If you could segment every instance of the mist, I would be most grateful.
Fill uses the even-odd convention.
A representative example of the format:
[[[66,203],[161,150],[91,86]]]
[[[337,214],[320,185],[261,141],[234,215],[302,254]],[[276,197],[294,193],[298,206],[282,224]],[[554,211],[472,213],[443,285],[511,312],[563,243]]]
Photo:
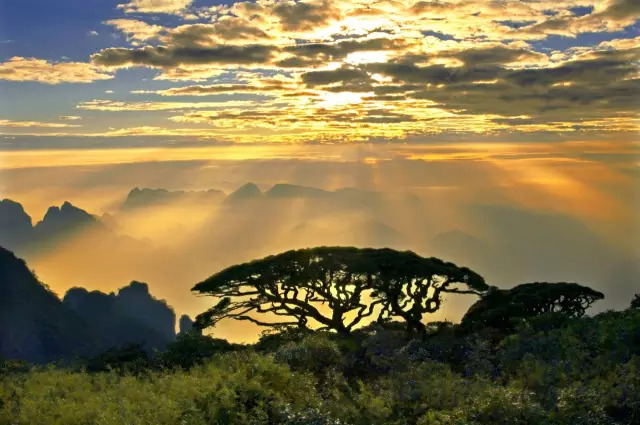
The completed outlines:
[[[324,245],[347,245],[412,250],[423,256],[435,256],[470,268],[484,276],[489,284],[506,288],[531,281],[574,281],[606,293],[606,299],[597,306],[599,310],[626,306],[640,281],[639,221],[633,212],[638,202],[638,175],[634,168],[610,158],[600,160],[579,158],[566,151],[551,154],[478,155],[476,151],[460,156],[464,149],[443,153],[440,148],[424,146],[416,148],[391,147],[384,149],[315,147],[283,154],[242,158],[208,157],[204,159],[145,158],[145,162],[107,160],[56,166],[27,165],[17,162],[0,170],[1,196],[21,203],[36,224],[50,206],[68,201],[96,216],[103,226],[82,231],[56,241],[55,249],[28,249],[21,253],[40,278],[59,294],[76,285],[108,292],[133,280],[147,282],[155,296],[165,299],[180,314],[196,315],[210,307],[216,300],[191,294],[193,285],[229,265],[291,249]],[[142,203],[131,208],[125,200],[134,187],[197,191],[165,201]],[[213,335],[233,341],[254,341],[260,330],[252,325],[225,321],[213,330]],[[474,299],[460,296],[447,298],[442,309],[428,320],[458,320]],[[236,196],[227,196],[251,181],[262,193]],[[219,196],[205,196],[195,192],[212,189],[225,192]]]

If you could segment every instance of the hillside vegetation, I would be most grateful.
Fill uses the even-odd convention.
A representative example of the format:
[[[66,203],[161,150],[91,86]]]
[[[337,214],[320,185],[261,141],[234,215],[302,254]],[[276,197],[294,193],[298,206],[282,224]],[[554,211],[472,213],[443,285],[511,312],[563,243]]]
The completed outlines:
[[[192,330],[187,322],[175,341],[152,353],[142,345],[131,344],[112,348],[99,355],[36,366],[21,361],[0,359],[0,425],[172,424],[339,425],[517,425],[521,424],[584,425],[640,424],[640,307],[637,295],[625,311],[609,311],[590,317],[584,311],[604,295],[575,283],[530,282],[507,290],[490,287],[473,271],[433,258],[422,258],[410,252],[332,247],[288,252],[228,268],[196,285],[196,290],[222,297],[218,303],[198,317]],[[458,325],[448,322],[415,322],[433,306],[440,306],[440,297],[433,298],[432,284],[451,295],[472,291],[480,297]],[[221,318],[246,320],[246,307],[252,310],[252,319],[268,327],[255,344],[238,345],[200,333]],[[373,322],[359,327],[344,326],[338,320],[344,312],[354,311],[356,318],[367,313],[376,301],[382,307]],[[270,326],[266,318],[275,312],[291,323]],[[309,318],[328,322],[324,330],[307,326]],[[328,309],[315,311],[312,303],[328,304]],[[426,293],[425,303],[415,294]],[[311,304],[300,306],[301,296]]]

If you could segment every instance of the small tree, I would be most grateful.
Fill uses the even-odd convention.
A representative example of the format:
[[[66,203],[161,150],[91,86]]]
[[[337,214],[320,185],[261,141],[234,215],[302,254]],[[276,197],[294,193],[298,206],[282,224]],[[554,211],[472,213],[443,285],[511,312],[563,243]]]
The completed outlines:
[[[633,298],[630,305],[630,308],[635,309],[640,309],[640,293],[636,293]]]
[[[566,317],[580,317],[584,315],[586,310],[596,301],[604,298],[603,294],[590,288],[574,283],[558,283],[536,282],[519,285],[509,290],[493,288],[480,300],[470,307],[462,320],[462,325],[467,328],[486,327],[510,330],[514,328],[518,321],[550,313],[558,313]]]
[[[211,326],[226,318],[249,321],[264,327],[297,326],[307,330],[310,319],[324,328],[347,334],[365,319],[388,320],[393,317],[402,317],[411,331],[425,328],[421,323],[423,313],[436,311],[440,306],[443,293],[480,294],[488,288],[481,277],[468,269],[434,258],[423,258],[411,252],[401,252],[390,249],[361,249],[350,247],[320,247],[291,251],[227,268],[195,286],[193,291],[221,298],[214,307],[196,318],[196,325],[201,328]],[[286,317],[285,321],[266,321],[266,317],[256,318],[254,313],[269,313],[273,316]]]

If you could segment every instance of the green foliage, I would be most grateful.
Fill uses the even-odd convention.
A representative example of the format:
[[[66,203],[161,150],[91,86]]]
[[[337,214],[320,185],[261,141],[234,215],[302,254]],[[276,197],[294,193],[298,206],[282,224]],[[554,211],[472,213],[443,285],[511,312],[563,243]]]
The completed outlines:
[[[330,367],[340,367],[342,364],[342,354],[337,344],[321,333],[307,337],[298,343],[294,342],[287,343],[276,351],[275,358],[279,362],[288,364],[291,369],[295,371],[305,370],[316,374],[320,374]]]
[[[217,354],[235,351],[237,347],[222,339],[216,339],[193,331],[179,334],[176,341],[168,344],[166,348],[160,355],[156,361],[163,367],[172,368],[179,367],[184,369],[188,369],[196,365],[204,363]]]
[[[555,425],[635,425],[640,423],[640,310],[630,309],[620,312],[606,312],[593,317],[562,318],[556,315],[541,315],[525,322],[506,337],[496,338],[491,331],[462,332],[458,326],[445,322],[427,324],[424,338],[408,340],[405,332],[393,324],[374,324],[346,336],[328,332],[303,332],[291,329],[266,335],[255,347],[233,347],[213,338],[187,334],[150,363],[177,367],[149,367],[140,372],[130,366],[132,351],[111,351],[106,371],[92,373],[52,367],[23,369],[0,374],[0,425],[104,425],[119,424],[148,425],[219,425]],[[7,370],[7,361],[0,362],[0,370]]]
[[[112,373],[72,373],[62,370],[46,369],[33,372],[23,377],[10,377],[0,382],[0,424],[24,425],[43,424],[83,425],[88,424],[112,425],[131,424],[137,425],[214,424],[257,424],[286,423],[288,412],[298,412],[319,407],[320,400],[315,392],[311,376],[291,372],[286,366],[276,364],[266,356],[230,354],[216,359],[207,365],[194,368],[190,371],[152,372],[143,376],[119,375]]]
[[[630,305],[630,308],[636,309],[640,309],[640,293],[636,293],[633,298]]]
[[[603,294],[590,288],[574,283],[561,282],[557,283],[537,282],[522,284],[508,290],[493,288],[471,307],[462,320],[462,326],[467,329],[480,329],[486,327],[490,327],[507,331],[511,331],[521,324],[538,316],[559,313],[561,317],[579,317],[583,316],[587,308],[596,301],[605,298]]]
[[[92,372],[105,372],[113,370],[119,373],[141,373],[147,370],[151,365],[149,357],[143,348],[137,344],[132,344],[121,347],[114,347],[97,356],[90,358],[86,363],[87,371]]]

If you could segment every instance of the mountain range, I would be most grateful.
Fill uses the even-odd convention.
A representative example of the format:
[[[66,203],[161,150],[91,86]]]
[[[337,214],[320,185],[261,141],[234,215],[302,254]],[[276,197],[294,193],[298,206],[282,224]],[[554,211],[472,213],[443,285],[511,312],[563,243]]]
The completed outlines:
[[[148,351],[164,348],[166,344],[175,339],[176,314],[165,302],[154,298],[145,283],[133,282],[114,293],[90,292],[83,288],[71,288],[62,300],[37,278],[24,261],[5,249],[0,247],[0,355],[6,358],[39,363],[96,355],[110,348],[133,343],[139,344]],[[182,318],[182,327],[187,327],[188,319]]]

